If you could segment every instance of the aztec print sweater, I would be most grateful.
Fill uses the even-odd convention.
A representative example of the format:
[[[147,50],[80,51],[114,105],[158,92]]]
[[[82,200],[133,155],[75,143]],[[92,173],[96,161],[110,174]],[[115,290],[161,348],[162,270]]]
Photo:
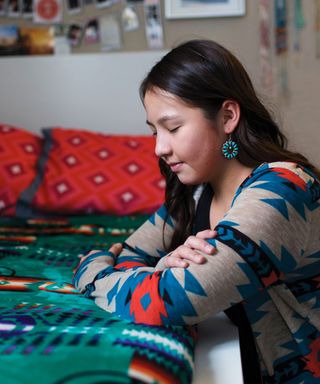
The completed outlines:
[[[156,325],[185,324],[195,324],[238,303],[242,303],[250,324],[254,337],[264,383],[312,384],[320,383],[320,197],[320,183],[308,170],[289,162],[275,162],[258,166],[238,189],[230,209],[216,227],[218,234],[215,239],[207,240],[217,248],[215,255],[206,256],[206,263],[199,265],[192,264],[187,268],[163,268],[163,258],[166,254],[163,245],[163,227],[166,211],[164,205],[128,239],[122,253],[116,258],[110,252],[102,251],[91,254],[75,271],[74,285],[105,310],[130,321]],[[173,231],[174,221],[167,219],[164,236],[168,243]]]

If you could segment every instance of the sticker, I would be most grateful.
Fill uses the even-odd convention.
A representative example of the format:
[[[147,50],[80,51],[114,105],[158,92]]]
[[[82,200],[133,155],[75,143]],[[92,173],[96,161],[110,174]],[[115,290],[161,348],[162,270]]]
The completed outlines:
[[[62,19],[62,0],[34,0],[34,22],[43,23],[49,23],[60,22]]]

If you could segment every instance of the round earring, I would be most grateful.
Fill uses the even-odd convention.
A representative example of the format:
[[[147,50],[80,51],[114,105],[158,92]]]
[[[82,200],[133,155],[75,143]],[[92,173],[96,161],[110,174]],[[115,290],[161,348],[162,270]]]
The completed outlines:
[[[223,143],[222,150],[223,156],[228,159],[232,159],[236,157],[238,153],[239,149],[238,150],[238,146],[231,138],[231,134],[229,138],[224,144]]]

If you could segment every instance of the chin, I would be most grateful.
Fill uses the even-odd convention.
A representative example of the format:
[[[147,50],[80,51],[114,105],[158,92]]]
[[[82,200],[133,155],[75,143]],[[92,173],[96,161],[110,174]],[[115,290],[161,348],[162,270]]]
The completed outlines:
[[[178,178],[181,183],[185,185],[198,185],[202,183],[203,182],[199,180],[194,178],[188,177],[182,177],[182,176],[180,177],[177,175]]]

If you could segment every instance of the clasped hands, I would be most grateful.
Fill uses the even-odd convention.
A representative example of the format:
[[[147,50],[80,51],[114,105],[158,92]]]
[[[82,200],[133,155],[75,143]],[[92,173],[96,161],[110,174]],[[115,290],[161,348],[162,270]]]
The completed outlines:
[[[164,264],[165,268],[169,268],[176,267],[185,268],[189,266],[190,262],[196,264],[202,264],[206,262],[206,257],[215,253],[215,247],[208,243],[205,239],[210,239],[214,238],[217,234],[217,232],[213,230],[205,230],[197,233],[194,237],[194,235],[189,236],[184,243],[171,252],[165,257]],[[114,256],[118,256],[122,250],[122,243],[115,243],[109,248],[109,252],[111,252]],[[88,257],[93,254],[102,251],[96,250],[92,250],[86,255],[80,257],[80,261],[79,265]]]

